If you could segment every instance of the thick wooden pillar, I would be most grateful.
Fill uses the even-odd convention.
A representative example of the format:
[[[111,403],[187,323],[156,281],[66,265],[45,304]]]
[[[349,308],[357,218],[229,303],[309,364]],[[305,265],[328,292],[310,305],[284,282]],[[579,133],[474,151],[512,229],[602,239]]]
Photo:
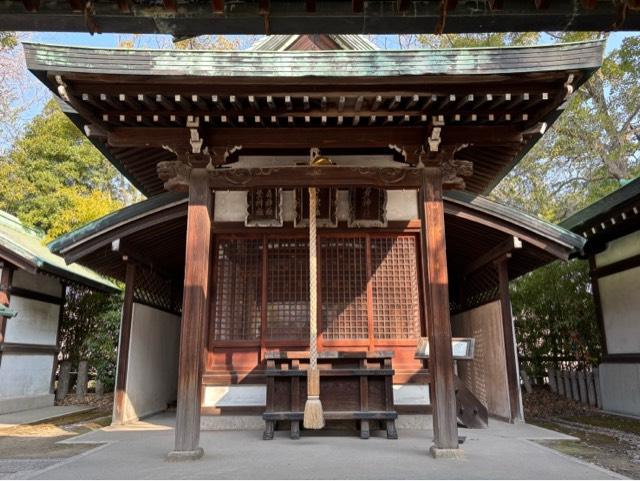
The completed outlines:
[[[56,339],[55,344],[57,349],[53,356],[52,365],[52,371],[50,379],[50,394],[55,394],[55,387],[56,375],[58,368],[60,349],[60,332],[64,317],[67,294],[67,286],[63,281],[61,284],[61,301],[59,309],[58,322],[56,333]]]
[[[0,303],[6,307],[9,307],[10,301],[10,293],[9,293],[12,281],[13,273],[13,266],[5,262],[1,267],[2,271],[0,277]],[[0,315],[0,348],[5,341],[5,337],[7,321],[6,317]],[[0,365],[2,361],[2,349],[0,349]]]
[[[451,341],[451,327],[449,309],[449,292],[442,192],[442,172],[440,167],[427,167],[424,171],[423,183],[420,192],[420,200],[419,211],[421,220],[422,263],[424,296],[424,302],[427,319],[429,346],[429,368],[431,376],[434,437],[434,444],[430,451],[435,457],[453,455],[458,447],[458,439],[453,359]]]
[[[189,180],[189,198],[186,247],[184,289],[180,341],[179,368],[175,438],[175,450],[169,453],[168,458],[172,460],[189,460],[201,458],[203,451],[199,446],[200,432],[201,386],[201,369],[205,327],[208,320],[208,304],[213,207],[213,195],[208,183],[208,174],[206,169],[192,169]]]
[[[116,381],[115,386],[113,419],[112,423],[118,425],[126,422],[127,386],[126,387],[127,377],[133,309],[133,297],[135,285],[136,267],[132,262],[127,262],[126,266],[125,283],[125,292],[123,305],[119,344]]]
[[[496,262],[496,267],[498,272],[500,300],[506,363],[506,368],[510,406],[510,422],[520,421],[524,421],[519,376],[519,367],[517,353],[517,347],[509,290],[508,257],[504,256]]]

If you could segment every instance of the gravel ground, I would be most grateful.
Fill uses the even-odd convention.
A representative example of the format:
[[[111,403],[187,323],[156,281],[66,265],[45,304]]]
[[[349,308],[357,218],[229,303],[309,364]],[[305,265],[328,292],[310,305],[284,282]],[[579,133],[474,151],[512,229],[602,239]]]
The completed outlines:
[[[94,408],[90,411],[69,415],[48,421],[0,429],[0,479],[26,479],[32,474],[51,465],[95,447],[95,444],[58,444],[59,442],[109,425],[111,421],[111,408],[113,396],[109,395],[97,400],[94,395],[88,395],[84,403],[79,403],[74,396],[70,395],[58,405],[87,405]]]
[[[113,402],[113,393],[109,393],[98,399],[93,393],[88,393],[83,401],[79,401],[74,394],[70,394],[60,401],[56,401],[56,405],[60,405],[64,406],[71,405],[87,405],[95,408],[110,414],[112,410]]]
[[[633,479],[640,479],[640,420],[602,413],[599,409],[586,406],[576,402],[567,400],[542,388],[536,388],[533,393],[524,395],[524,405],[527,422],[577,437],[580,441],[555,441],[542,443],[557,450],[603,467]]]

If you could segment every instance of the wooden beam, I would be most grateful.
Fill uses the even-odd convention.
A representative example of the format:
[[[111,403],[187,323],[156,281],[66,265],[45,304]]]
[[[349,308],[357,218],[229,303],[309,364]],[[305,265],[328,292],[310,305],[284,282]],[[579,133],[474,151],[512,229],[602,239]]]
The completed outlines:
[[[434,445],[430,450],[434,457],[452,454],[458,447],[457,417],[451,340],[452,336],[449,309],[449,294],[445,234],[444,211],[442,195],[442,170],[437,167],[427,167],[424,173],[420,194],[421,242],[422,252],[423,304],[426,311],[430,354],[429,367],[432,377]]]
[[[599,278],[594,275],[596,268],[595,254],[589,257],[590,275],[594,300],[596,315],[600,334],[601,350],[604,358],[608,355],[608,348],[605,324],[604,323],[604,316],[602,306],[599,284]]]
[[[247,168],[223,168],[209,169],[205,171],[209,187],[214,190],[244,190],[255,188],[327,187],[351,187],[355,185],[366,187],[374,187],[392,189],[416,189],[421,186],[424,169],[410,166],[389,167],[343,166],[317,167],[303,165],[299,166]],[[190,184],[189,178],[192,171],[188,165],[180,161],[158,162],[158,175],[165,183],[165,189],[172,191],[187,192]],[[460,178],[456,170],[448,170],[442,180],[444,189],[458,188]],[[460,164],[464,166],[471,163],[464,161],[451,161],[455,165]]]
[[[46,294],[39,291],[35,291],[30,289],[22,288],[11,286],[9,289],[9,293],[14,296],[35,300],[41,302],[58,305],[62,305],[65,299],[59,297]]]
[[[127,399],[127,381],[128,363],[133,310],[133,303],[136,274],[136,266],[131,263],[127,263],[126,267],[125,282],[125,292],[123,306],[118,353],[118,358],[114,400],[114,409],[113,424],[123,424],[127,421],[125,414]]]
[[[0,352],[7,352],[25,354],[57,354],[58,350],[58,345],[48,345],[28,343],[5,343],[0,344]]]
[[[632,9],[637,1],[620,2],[587,0],[581,2],[557,1],[542,15],[532,0],[487,0],[487,9],[461,8],[448,12],[444,33],[471,33],[493,31],[556,31],[565,30],[584,31],[621,29],[628,31],[639,30],[640,19]],[[272,3],[269,15],[272,25],[271,34],[357,33],[368,34],[432,34],[441,15],[440,1],[412,1],[407,12],[398,11],[397,3],[392,1],[367,0],[367,10],[374,21],[363,21],[364,2],[360,0],[349,2],[318,2],[317,14],[307,15],[299,0],[284,0]],[[156,21],[159,14],[157,5],[153,3],[136,3],[136,15],[121,13],[117,2],[94,2],[96,10],[95,16],[103,32],[190,35],[229,34],[265,34],[265,28],[255,2],[232,2],[233,8],[227,9],[223,18],[213,10],[209,2],[181,2],[179,10],[166,25]],[[8,1],[0,3],[0,30],[82,31],[86,28],[83,15],[71,12],[67,0],[49,0],[42,2],[39,16],[29,14],[21,2]],[[629,5],[629,11],[621,22],[614,23],[619,5]],[[598,8],[585,9],[581,5],[597,3]],[[449,9],[455,2],[448,0]]]
[[[640,266],[640,254],[638,254],[612,263],[601,267],[598,267],[592,270],[591,273],[592,278],[597,279],[601,278],[631,269],[635,268]]]
[[[347,127],[269,128],[213,128],[204,130],[202,135],[210,149],[241,145],[245,148],[276,149],[291,148],[308,149],[310,145],[322,148],[375,148],[386,147],[391,144],[423,146],[428,135],[428,126],[418,127],[381,127],[351,128]],[[170,127],[120,127],[110,131],[108,135],[108,144],[112,147],[162,147],[169,144],[176,150],[187,150],[189,146],[189,129]],[[444,126],[441,133],[442,145],[460,144],[491,145],[520,144],[523,140],[523,135],[511,126]]]
[[[173,276],[155,262],[148,258],[145,254],[140,252],[140,249],[132,248],[129,243],[121,239],[115,239],[111,244],[113,252],[121,253],[123,261],[129,262],[143,266],[157,273],[169,281]]]
[[[518,249],[522,248],[522,242],[517,236],[509,236],[507,239],[482,255],[478,257],[472,262],[467,265],[462,274],[463,278],[492,262],[511,253],[514,249]]]
[[[204,337],[205,327],[209,320],[209,288],[213,210],[213,195],[209,185],[207,171],[203,169],[194,169],[190,175],[188,217],[187,222],[185,274],[180,343],[177,410],[175,434],[175,450],[169,453],[168,457],[173,460],[198,459],[203,455],[203,449],[199,447],[200,431],[201,387],[202,355],[204,347]]]
[[[507,380],[510,406],[510,422],[520,421],[524,421],[520,385],[517,347],[515,333],[509,290],[508,257],[504,256],[496,262],[496,268],[498,272],[500,301],[504,342]]]

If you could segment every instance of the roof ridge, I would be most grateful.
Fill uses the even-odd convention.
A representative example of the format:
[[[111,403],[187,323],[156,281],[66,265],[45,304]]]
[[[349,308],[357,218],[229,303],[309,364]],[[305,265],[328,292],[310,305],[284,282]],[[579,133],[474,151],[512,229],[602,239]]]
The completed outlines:
[[[0,209],[0,228],[5,227],[13,230],[19,232],[35,237],[42,241],[45,235],[43,231],[39,229],[28,226],[23,224],[17,216],[13,215],[6,211]]]

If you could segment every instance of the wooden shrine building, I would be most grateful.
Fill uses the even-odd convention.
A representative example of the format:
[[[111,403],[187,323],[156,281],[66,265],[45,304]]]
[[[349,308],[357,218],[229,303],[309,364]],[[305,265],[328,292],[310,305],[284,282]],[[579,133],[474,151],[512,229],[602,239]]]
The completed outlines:
[[[165,51],[100,49],[24,44],[28,68],[61,99],[70,118],[149,199],[96,221],[54,242],[51,247],[69,262],[79,262],[126,282],[115,414],[115,423],[149,412],[177,397],[176,456],[199,456],[199,428],[223,414],[259,414],[265,410],[266,357],[309,348],[309,187],[318,188],[318,350],[391,354],[393,386],[386,399],[402,413],[433,413],[436,452],[458,448],[456,394],[451,335],[476,337],[476,358],[460,362],[458,374],[492,414],[514,421],[522,415],[507,281],[582,247],[583,238],[482,197],[504,177],[561,113],[567,99],[601,64],[604,43],[594,42],[538,47],[400,51],[380,51],[360,37],[275,37],[247,51]],[[418,339],[429,337],[428,369],[415,356]],[[173,337],[152,332],[155,318],[171,333],[180,330],[180,345],[170,345]],[[335,165],[309,166],[310,150],[316,149]],[[165,376],[152,370],[158,359],[178,365]],[[376,393],[359,390],[361,406]],[[148,389],[140,390],[141,371]]]
[[[598,371],[603,410],[640,417],[640,383],[636,382],[640,375],[640,299],[637,294],[640,286],[640,178],[636,178],[617,190],[579,211],[563,221],[561,225],[585,237],[587,241],[579,256],[589,261],[597,317],[600,324],[602,356]]]
[[[22,224],[19,219],[0,210],[0,414],[53,406],[61,345],[59,335],[61,321],[64,315],[67,288],[72,287],[110,293],[118,292],[117,286],[105,278],[81,265],[75,264],[67,265],[62,257],[53,254],[43,243],[44,233]]]

